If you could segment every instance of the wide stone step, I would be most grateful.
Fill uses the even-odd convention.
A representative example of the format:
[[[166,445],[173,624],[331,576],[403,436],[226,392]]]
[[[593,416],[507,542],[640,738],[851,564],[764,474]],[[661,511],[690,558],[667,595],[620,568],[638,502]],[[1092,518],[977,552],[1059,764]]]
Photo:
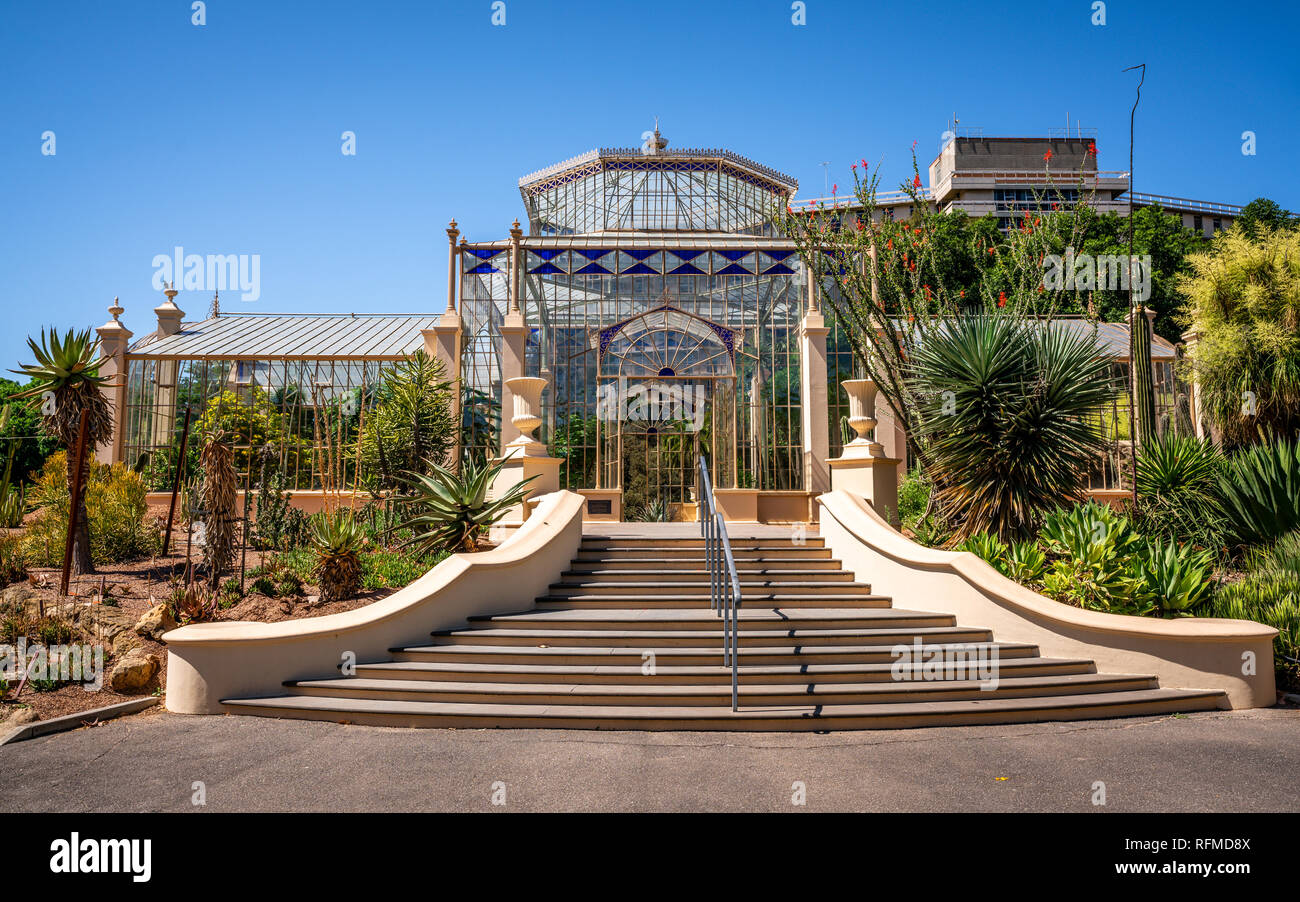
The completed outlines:
[[[813,702],[799,705],[758,705],[735,712],[719,706],[551,705],[488,704],[290,695],[274,698],[222,700],[229,713],[403,727],[623,729],[636,730],[749,730],[766,731],[893,728],[1068,720],[1212,710],[1227,704],[1221,691],[1144,689],[1140,690],[1016,698],[981,698],[921,702],[827,705]]]
[[[616,536],[584,536],[579,549],[590,550],[616,548],[627,548],[704,549],[706,540],[699,536],[691,537],[669,538],[654,536]],[[792,531],[788,536],[740,537],[730,537],[729,541],[733,550],[764,548],[824,548],[824,541],[821,537],[805,534],[801,537]]]
[[[648,547],[636,547],[597,549],[580,549],[575,557],[575,561],[614,561],[628,559],[679,560],[703,562],[707,559],[703,548],[668,548]],[[785,546],[733,549],[733,558],[736,562],[790,559],[801,560],[833,560],[831,550],[827,548],[789,545]]]
[[[675,581],[670,584],[656,581],[626,581],[571,578],[550,585],[548,596],[592,595],[629,595],[658,598],[665,593],[672,595],[697,595],[708,598],[713,586],[707,579],[695,581]],[[792,596],[871,594],[871,585],[849,581],[792,579],[780,580],[766,580],[743,577],[738,580],[742,599],[769,597],[775,593]]]
[[[563,572],[560,585],[602,585],[625,582],[656,586],[687,584],[709,585],[709,572],[704,569],[604,569],[572,570]],[[743,587],[748,584],[763,585],[846,583],[854,583],[854,573],[840,570],[810,571],[803,569],[756,568],[738,568],[737,575]]]
[[[483,682],[608,683],[623,685],[672,683],[683,684],[730,684],[731,669],[716,662],[704,665],[674,665],[657,662],[652,674],[639,662],[626,664],[572,665],[548,663],[508,663],[496,661],[488,663],[457,660],[453,661],[397,661],[356,665],[355,676],[379,679]],[[893,682],[904,673],[896,671],[893,663],[847,664],[821,663],[759,664],[743,663],[739,670],[740,681],[769,684],[786,683]],[[1005,677],[1094,673],[1096,668],[1092,661],[1078,659],[1052,659],[1033,657],[999,658],[999,674]]]
[[[432,634],[439,645],[533,646],[538,647],[610,646],[640,649],[647,647],[687,647],[712,648],[720,646],[720,626],[710,630],[568,630],[482,629],[439,631]],[[787,630],[747,629],[738,632],[737,642],[741,646],[846,646],[858,644],[876,646],[890,643],[910,645],[915,639],[927,643],[991,642],[991,631],[985,629],[950,627],[882,629],[824,628],[807,627]]]
[[[625,557],[580,556],[572,562],[570,572],[585,573],[608,571],[641,571],[648,570],[660,573],[671,571],[687,571],[706,572],[704,558],[652,558],[641,555]],[[841,561],[827,557],[805,557],[784,556],[771,558],[739,557],[734,560],[738,571],[760,571],[772,569],[791,570],[809,573],[841,570]]]
[[[613,631],[630,629],[649,630],[720,630],[720,615],[708,608],[674,608],[670,607],[602,609],[558,606],[551,608],[506,614],[469,617],[470,628],[568,629]],[[956,618],[950,614],[913,611],[896,608],[809,608],[776,609],[742,605],[735,612],[739,630],[838,628],[855,629],[956,626]]]
[[[549,705],[730,706],[730,685],[657,684],[653,685],[506,683],[475,684],[452,681],[341,678],[333,679],[286,681],[285,686],[292,695],[450,702]],[[956,699],[984,699],[1130,691],[1158,688],[1154,677],[1147,675],[1080,674],[1076,675],[1007,678],[983,683],[978,679],[817,684],[740,684],[738,694],[741,705],[802,705],[812,703],[827,705],[894,703]]]
[[[605,592],[597,594],[551,594],[537,598],[536,607],[540,610],[553,610],[557,608],[599,610],[603,609],[678,608],[709,609],[711,602],[708,592],[697,594],[658,594],[654,595]],[[886,608],[891,606],[890,597],[867,594],[820,594],[802,595],[783,592],[755,592],[742,595],[742,608],[762,609],[819,608]]]
[[[442,661],[462,660],[482,662],[580,664],[643,664],[652,656],[657,665],[707,665],[720,663],[723,653],[720,635],[714,647],[645,646],[632,648],[617,646],[537,646],[446,644],[438,641],[426,646],[411,646],[389,650],[399,660]],[[899,660],[894,651],[899,642],[887,642],[877,645],[739,646],[738,658],[741,663],[765,664],[812,663],[885,663]],[[999,658],[1038,656],[1038,648],[1027,643],[955,643],[971,654],[990,658],[996,645]],[[954,644],[934,643],[938,648],[951,649]]]

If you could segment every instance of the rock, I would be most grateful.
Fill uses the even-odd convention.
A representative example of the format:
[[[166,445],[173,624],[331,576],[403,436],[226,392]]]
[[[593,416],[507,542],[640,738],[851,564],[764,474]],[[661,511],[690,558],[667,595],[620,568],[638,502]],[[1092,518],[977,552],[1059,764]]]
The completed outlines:
[[[137,623],[136,618],[129,613],[117,607],[102,605],[88,605],[81,608],[78,615],[82,627],[96,636],[111,642],[120,634],[131,629]]]
[[[9,616],[24,616],[30,618],[37,618],[40,613],[40,603],[37,591],[27,584],[17,583],[6,588],[0,595],[0,615]]]
[[[148,610],[135,625],[135,632],[142,637],[157,640],[166,632],[176,629],[178,625],[165,602],[161,603]]]
[[[112,655],[116,658],[120,658],[124,656],[140,644],[140,639],[132,632],[124,630],[112,640],[111,651]]]
[[[158,657],[152,654],[145,653],[143,649],[137,648],[129,652],[114,665],[109,676],[109,685],[114,691],[129,692],[143,689],[158,671],[160,666]]]

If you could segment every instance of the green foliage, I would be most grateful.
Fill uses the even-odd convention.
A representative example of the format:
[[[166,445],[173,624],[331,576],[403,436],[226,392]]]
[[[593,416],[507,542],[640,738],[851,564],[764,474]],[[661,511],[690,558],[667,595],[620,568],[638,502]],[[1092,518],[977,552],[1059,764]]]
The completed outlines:
[[[1260,196],[1244,206],[1235,220],[1235,224],[1252,237],[1256,237],[1261,230],[1295,229],[1300,222],[1273,200]]]
[[[1235,226],[1217,236],[1211,250],[1190,257],[1191,272],[1177,283],[1188,300],[1182,309],[1182,320],[1198,338],[1190,350],[1185,366],[1199,383],[1202,412],[1223,434],[1226,447],[1253,442],[1262,434],[1295,434],[1300,427],[1300,229],[1275,230],[1260,226],[1253,237],[1244,227]]]
[[[627,520],[634,522],[649,522],[662,523],[671,521],[671,509],[668,503],[662,498],[653,498],[633,509],[629,510]]]
[[[1052,558],[1043,578],[1044,592],[1056,600],[1082,607],[1128,614],[1135,586],[1129,571],[1130,560],[1141,544],[1127,520],[1103,505],[1087,502],[1066,510],[1057,510],[1046,517],[1040,535]]]
[[[7,416],[0,424],[0,451],[6,458],[13,453],[12,478],[16,484],[28,481],[39,471],[47,457],[57,449],[58,441],[44,432],[39,411],[26,404],[18,403],[17,396],[30,389],[32,385],[22,385],[12,380],[0,378],[0,404],[7,412]]]
[[[1006,577],[1024,585],[1032,586],[1040,581],[1046,568],[1046,555],[1033,541],[1021,541],[1008,544],[994,536],[981,532],[968,537],[960,549],[972,552],[994,567]]]
[[[1285,688],[1300,689],[1300,533],[1293,532],[1282,538],[1273,547],[1254,552],[1251,557],[1251,571],[1242,579],[1220,589],[1209,606],[1200,612],[1206,616],[1252,620],[1272,627],[1280,631],[1274,642],[1275,667],[1279,684]]]
[[[286,417],[265,390],[254,385],[236,391],[228,389],[216,393],[209,397],[201,415],[191,427],[191,448],[196,449],[199,445],[194,436],[224,433],[230,437],[234,448],[234,466],[237,473],[248,474],[252,455],[270,447],[280,453],[282,466],[290,472],[310,465],[310,449],[306,442],[287,428]]]
[[[410,584],[424,575],[437,563],[447,556],[447,552],[438,552],[431,555],[423,555],[415,556],[408,553],[389,551],[372,551],[362,556],[362,587],[369,591],[388,589],[398,589]]]
[[[312,549],[316,556],[315,579],[320,591],[320,600],[325,603],[351,598],[359,592],[361,569],[360,556],[367,542],[363,526],[350,511],[323,512],[311,518]]]
[[[491,501],[486,496],[502,468],[502,462],[481,467],[470,458],[462,462],[459,474],[434,463],[431,474],[411,474],[409,481],[413,491],[399,502],[412,508],[412,515],[402,523],[402,528],[412,530],[412,538],[405,543],[421,554],[429,554],[444,550],[472,550],[479,535],[526,498],[533,477],[513,486]]]
[[[1241,544],[1255,544],[1272,541],[1300,527],[1300,441],[1284,438],[1277,438],[1256,446],[1241,450],[1231,457],[1218,485],[1222,506],[1232,537]]]
[[[1010,316],[978,316],[953,320],[918,347],[911,365],[910,385],[923,402],[922,433],[929,447],[931,463],[926,473],[935,481],[936,498],[960,539],[983,530],[1005,539],[1030,534],[1045,510],[1081,493],[1089,466],[1105,447],[1090,418],[1110,399],[1109,366],[1092,335],[1030,326]]]
[[[1189,541],[1199,546],[1217,549],[1223,545],[1225,526],[1218,485],[1225,462],[1222,454],[1214,444],[1194,437],[1168,434],[1149,439],[1138,458],[1137,471],[1138,506],[1134,517],[1135,525],[1143,534],[1176,542]]]
[[[431,464],[443,464],[456,438],[456,428],[452,413],[453,383],[447,380],[442,363],[420,350],[386,371],[378,389],[374,406],[367,416],[360,442],[364,478],[372,492],[399,487],[405,473],[427,474]]]
[[[248,590],[250,594],[257,594],[272,598],[277,597],[277,589],[276,584],[269,576],[259,576],[250,583]]]
[[[253,523],[253,544],[260,549],[286,550],[301,547],[308,542],[309,525],[306,514],[291,504],[292,494],[284,491],[284,475],[279,471],[268,474],[269,462],[265,457],[256,497],[256,508]]]
[[[1213,587],[1212,576],[1213,556],[1210,552],[1183,545],[1158,540],[1142,547],[1130,560],[1129,572],[1134,584],[1133,598],[1136,604],[1162,616],[1191,613],[1210,598]]]
[[[924,474],[920,467],[915,467],[907,473],[899,487],[898,502],[898,515],[902,526],[915,530],[921,518],[925,513],[933,487],[932,483]]]
[[[26,555],[21,537],[13,534],[0,534],[0,587],[26,579],[27,573]]]
[[[121,463],[110,465],[92,463],[84,494],[91,532],[91,556],[96,563],[115,563],[133,560],[158,553],[161,543],[159,531],[147,518],[146,487],[141,477]],[[23,543],[29,562],[35,566],[59,566],[62,560],[67,529],[69,502],[66,467],[66,452],[61,451],[48,458],[33,492],[40,511],[25,533]]]

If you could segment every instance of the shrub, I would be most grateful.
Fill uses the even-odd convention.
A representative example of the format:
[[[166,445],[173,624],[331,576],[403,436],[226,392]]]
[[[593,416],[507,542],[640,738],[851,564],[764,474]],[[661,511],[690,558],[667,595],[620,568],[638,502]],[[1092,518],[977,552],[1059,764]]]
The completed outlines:
[[[180,624],[205,622],[213,620],[219,608],[219,596],[206,584],[196,582],[187,587],[179,586],[174,590],[172,600],[173,615]]]
[[[936,497],[960,540],[981,530],[1005,539],[1027,536],[1044,513],[1066,498],[1079,497],[1089,468],[1105,447],[1092,417],[1111,397],[1109,366],[1092,335],[1027,325],[1014,317],[1000,316],[955,317],[921,343],[911,362],[908,383],[921,400],[921,437],[928,445],[928,474],[934,479]]]
[[[1278,438],[1243,450],[1232,456],[1219,480],[1219,490],[1229,530],[1236,541],[1244,545],[1270,542],[1300,527],[1300,442],[1285,438]]]
[[[159,551],[161,543],[158,530],[146,520],[148,509],[145,501],[146,487],[140,476],[121,463],[110,465],[92,463],[89,481],[85,488],[85,499],[91,533],[91,555],[95,563],[115,563],[137,559]],[[39,566],[58,566],[62,561],[68,520],[69,494],[66,473],[66,452],[58,452],[47,459],[34,490],[41,511],[24,536],[24,548],[30,563]]]
[[[433,463],[430,475],[413,474],[411,481],[414,493],[401,499],[401,503],[413,508],[414,514],[402,523],[402,528],[412,529],[412,537],[406,544],[414,547],[418,554],[427,554],[443,550],[472,550],[478,536],[526,497],[532,477],[512,487],[493,500],[487,500],[487,493],[502,468],[502,462],[480,467],[468,458],[457,473]]]
[[[420,578],[439,561],[446,557],[447,553],[443,552],[429,556],[417,556],[387,551],[375,551],[362,556],[362,585],[368,591],[402,588]]]
[[[1046,517],[1040,535],[1053,557],[1042,578],[1044,592],[1056,600],[1082,607],[1115,612],[1129,612],[1135,584],[1128,570],[1131,556],[1138,550],[1139,542],[1127,520],[1107,507],[1090,501],[1067,510],[1057,510]]]
[[[1134,600],[1142,608],[1141,613],[1153,612],[1160,615],[1191,613],[1210,598],[1213,586],[1212,579],[1213,557],[1210,552],[1187,545],[1180,546],[1173,543],[1158,540],[1144,547],[1131,559],[1129,571],[1134,583]]]
[[[421,350],[387,369],[377,391],[375,405],[368,415],[359,445],[363,469],[372,490],[398,487],[407,473],[428,473],[430,464],[444,461],[456,437],[456,426],[451,412],[453,383],[447,380],[442,363]]]
[[[258,594],[272,598],[276,597],[277,593],[276,585],[268,576],[258,576],[249,586],[249,592],[253,594]]]
[[[302,547],[308,542],[310,530],[306,514],[291,505],[292,494],[284,491],[284,475],[279,471],[269,474],[264,466],[257,494],[254,520],[253,541],[257,548],[284,550]]]
[[[12,534],[2,534],[0,538],[0,587],[26,579],[28,574],[26,562],[26,556],[21,538]]]
[[[915,530],[920,520],[925,514],[933,486],[920,468],[916,467],[907,473],[899,487],[898,502],[898,514],[901,525]]]
[[[1290,533],[1271,548],[1255,552],[1251,557],[1252,570],[1242,580],[1222,587],[1207,606],[1198,613],[1206,616],[1252,620],[1279,630],[1274,645],[1276,675],[1280,686],[1300,690],[1300,533]]]
[[[325,603],[351,598],[359,592],[361,571],[360,554],[366,543],[363,527],[348,511],[323,512],[312,518],[312,534],[313,550],[316,556],[315,576],[320,592],[320,600]]]
[[[1218,548],[1224,543],[1225,521],[1217,483],[1226,461],[1213,443],[1190,436],[1166,435],[1152,439],[1142,447],[1137,464],[1138,505],[1135,514],[1135,524],[1144,534],[1162,537],[1170,541],[1190,541],[1203,547]]]

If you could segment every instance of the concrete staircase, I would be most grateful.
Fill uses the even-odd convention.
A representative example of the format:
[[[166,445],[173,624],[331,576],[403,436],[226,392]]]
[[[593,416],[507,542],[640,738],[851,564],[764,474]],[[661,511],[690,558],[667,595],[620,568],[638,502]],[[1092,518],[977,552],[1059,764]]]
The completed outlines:
[[[1161,689],[1152,675],[1098,673],[1090,660],[1045,659],[1033,645],[996,642],[988,629],[957,624],[951,615],[897,608],[842,568],[818,537],[796,545],[787,534],[732,539],[743,599],[739,614],[740,712],[730,710],[730,669],[722,665],[720,618],[711,611],[702,540],[665,528],[662,535],[586,535],[569,571],[528,611],[474,619],[466,629],[433,632],[427,644],[391,649],[391,660],[357,664],[355,676],[287,682],[282,697],[222,700],[230,713],[407,727],[491,727],[665,730],[815,730],[887,728],[1084,719],[1206,710],[1225,706],[1221,691]],[[986,690],[976,678],[928,678],[922,673],[895,674],[895,647],[919,640],[927,646],[997,654],[997,686]]]

